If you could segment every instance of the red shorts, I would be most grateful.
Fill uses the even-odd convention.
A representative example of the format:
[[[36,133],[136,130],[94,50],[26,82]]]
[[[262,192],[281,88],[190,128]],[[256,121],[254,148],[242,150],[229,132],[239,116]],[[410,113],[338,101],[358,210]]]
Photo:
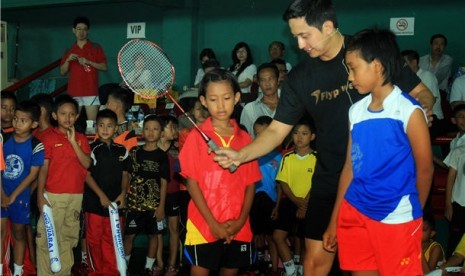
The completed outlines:
[[[386,224],[371,219],[364,215],[344,200],[341,206],[338,218],[337,229],[337,236],[340,265],[343,270],[354,271],[359,271],[376,270],[382,275],[410,276],[423,275],[421,260],[422,217],[406,223],[396,224]]]

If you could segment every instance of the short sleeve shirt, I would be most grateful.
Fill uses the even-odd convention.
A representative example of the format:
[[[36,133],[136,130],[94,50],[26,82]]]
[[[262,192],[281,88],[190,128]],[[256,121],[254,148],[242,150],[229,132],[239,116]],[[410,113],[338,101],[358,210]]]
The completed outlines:
[[[68,88],[67,88],[69,95],[73,97],[94,96],[98,96],[98,70],[92,66],[83,66],[77,61],[69,61],[69,71]],[[81,49],[75,42],[72,47],[66,51],[61,60],[61,64],[64,64],[70,54],[76,54],[80,57],[83,57],[90,61],[97,63],[106,63],[106,57],[103,50],[100,45],[93,43],[88,39],[86,43]]]
[[[446,165],[452,168],[457,172],[452,191],[451,203],[455,202],[462,206],[465,206],[465,177],[464,173],[465,173],[464,169],[465,163],[465,146],[464,145],[453,148],[449,153],[444,161]]]
[[[43,142],[45,149],[45,159],[49,159],[49,166],[45,188],[46,191],[59,194],[63,193],[78,194],[82,194],[84,191],[84,184],[87,171],[81,164],[65,133],[61,132],[58,128],[54,128],[44,139]],[[90,154],[91,151],[89,143],[84,134],[76,132],[75,137],[77,143],[85,154]]]
[[[124,171],[129,172],[129,156],[128,152],[124,146],[116,143],[112,143],[109,145],[99,140],[98,140],[91,144],[92,151],[90,156],[92,160],[91,166],[88,169],[94,179],[99,187],[103,191],[110,201],[115,201],[122,191],[122,180]],[[85,212],[89,212],[103,216],[109,216],[108,209],[101,206],[99,197],[86,184],[83,200],[83,208]]]
[[[170,168],[167,153],[158,148],[152,151],[145,151],[142,145],[133,148],[130,152],[130,158],[131,164],[130,168],[131,178],[129,192],[127,196],[127,202],[129,210],[134,211],[154,211],[160,205],[160,198],[161,180],[163,179],[169,182],[170,180]]]
[[[213,159],[213,154],[208,154],[208,146],[205,141],[196,130],[190,132],[179,156],[181,167],[181,173],[184,177],[194,179],[198,184],[201,191],[210,210],[217,221],[221,223],[230,220],[238,219],[244,202],[244,197],[247,186],[261,179],[260,171],[256,160],[240,165],[234,173],[222,168]],[[188,207],[188,217],[186,241],[186,245],[193,245],[213,242],[217,240],[211,233],[209,227],[192,200]],[[230,142],[230,147],[237,150],[250,143],[251,139],[249,135],[238,127],[234,120],[229,120],[234,126],[233,138]],[[222,146],[221,141],[215,132],[210,118],[208,118],[200,127],[217,145]],[[250,242],[252,238],[252,234],[248,220],[237,234],[234,239],[240,241]],[[226,142],[232,137],[223,137]]]
[[[304,156],[300,156],[294,150],[284,155],[281,161],[280,167],[277,175],[276,180],[286,183],[289,187],[291,191],[296,197],[305,198],[310,190],[312,185],[311,181],[317,159],[315,153],[310,153]]]
[[[7,195],[10,195],[22,182],[30,173],[32,167],[39,167],[43,165],[44,161],[44,146],[38,139],[31,135],[28,139],[22,142],[16,142],[12,134],[5,138],[3,145],[6,168],[2,173],[2,187]],[[30,198],[30,188],[29,186],[17,197],[16,201],[24,201],[29,202]]]

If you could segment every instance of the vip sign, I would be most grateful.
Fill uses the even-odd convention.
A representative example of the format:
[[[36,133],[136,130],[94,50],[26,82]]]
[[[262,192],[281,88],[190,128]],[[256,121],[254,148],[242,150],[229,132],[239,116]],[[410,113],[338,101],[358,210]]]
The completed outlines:
[[[410,17],[406,17],[402,18],[391,18],[390,21],[390,30],[396,34],[397,35],[414,35],[414,19],[416,18]]]
[[[140,22],[136,23],[128,23],[127,28],[127,37],[128,39],[139,38],[145,38],[145,31],[146,23],[144,22]]]

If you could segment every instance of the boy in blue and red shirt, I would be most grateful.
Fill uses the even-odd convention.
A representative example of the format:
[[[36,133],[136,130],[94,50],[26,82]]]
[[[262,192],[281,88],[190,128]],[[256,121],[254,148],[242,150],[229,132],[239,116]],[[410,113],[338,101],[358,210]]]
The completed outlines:
[[[1,189],[2,195],[1,224],[2,244],[5,244],[7,237],[8,221],[11,221],[11,230],[14,243],[13,247],[14,257],[14,275],[22,275],[26,248],[26,225],[30,224],[30,184],[35,180],[44,161],[44,148],[42,143],[38,139],[31,135],[32,129],[37,127],[40,114],[40,109],[38,105],[29,101],[25,101],[16,107],[15,115],[12,119],[13,133],[5,134],[3,142],[6,170],[2,171],[2,185]],[[2,260],[5,253],[2,249]],[[10,264],[4,263],[5,267]]]

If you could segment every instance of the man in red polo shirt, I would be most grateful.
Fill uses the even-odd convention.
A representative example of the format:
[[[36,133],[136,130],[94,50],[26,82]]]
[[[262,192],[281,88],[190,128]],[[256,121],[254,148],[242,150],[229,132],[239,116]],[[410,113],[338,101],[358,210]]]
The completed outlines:
[[[76,37],[76,41],[70,49],[67,49],[61,60],[60,73],[65,76],[69,71],[68,90],[68,94],[77,100],[80,106],[84,106],[86,110],[87,119],[95,121],[96,115],[98,111],[100,104],[98,96],[98,71],[107,71],[106,57],[103,50],[100,45],[92,42],[88,39],[88,34],[90,27],[90,23],[88,17],[75,17],[72,30]]]

